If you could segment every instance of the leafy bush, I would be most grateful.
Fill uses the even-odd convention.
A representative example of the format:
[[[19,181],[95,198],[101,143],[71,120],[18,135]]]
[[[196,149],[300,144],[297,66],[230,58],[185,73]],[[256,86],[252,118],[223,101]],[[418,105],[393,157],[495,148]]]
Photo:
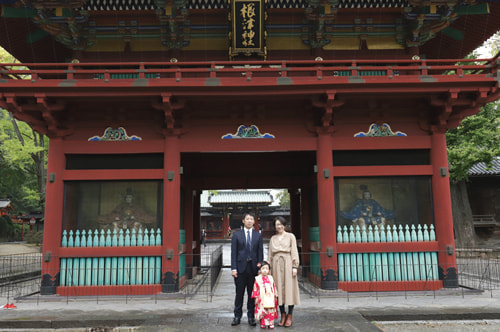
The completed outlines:
[[[42,245],[43,241],[43,231],[29,230],[29,231],[25,233],[24,238],[25,241],[30,244],[41,245]]]
[[[11,219],[8,215],[5,215],[0,217],[0,238],[8,240],[8,241],[19,240],[21,235],[22,227],[21,225],[14,224]]]

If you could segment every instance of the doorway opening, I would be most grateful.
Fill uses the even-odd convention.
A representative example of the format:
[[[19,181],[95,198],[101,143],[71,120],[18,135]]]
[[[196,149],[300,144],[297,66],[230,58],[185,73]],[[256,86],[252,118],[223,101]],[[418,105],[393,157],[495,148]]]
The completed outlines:
[[[200,198],[200,231],[204,232],[206,239],[229,239],[235,231],[239,230],[242,226],[242,220],[245,213],[252,212],[255,216],[255,222],[254,229],[260,232],[264,238],[268,238],[274,234],[274,228],[273,221],[276,216],[282,216],[289,220],[290,216],[290,197],[287,189],[213,189],[203,191]]]

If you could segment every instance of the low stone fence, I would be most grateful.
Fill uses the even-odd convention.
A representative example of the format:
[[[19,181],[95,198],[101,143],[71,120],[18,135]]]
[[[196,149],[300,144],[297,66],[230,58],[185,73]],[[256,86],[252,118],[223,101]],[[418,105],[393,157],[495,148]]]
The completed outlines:
[[[456,250],[456,254],[457,258],[475,258],[473,257],[484,259],[500,259],[500,248],[494,248],[496,249],[488,248],[457,248]]]

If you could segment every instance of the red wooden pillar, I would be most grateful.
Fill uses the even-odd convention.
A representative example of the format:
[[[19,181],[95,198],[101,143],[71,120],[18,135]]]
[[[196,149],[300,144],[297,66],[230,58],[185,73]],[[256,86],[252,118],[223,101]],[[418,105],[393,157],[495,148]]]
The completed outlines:
[[[440,277],[443,281],[444,288],[454,288],[458,287],[458,280],[455,251],[453,223],[450,188],[448,172],[448,163],[446,145],[446,138],[444,133],[433,133],[431,137],[431,161],[433,169],[432,182],[432,188],[436,236],[439,248],[438,259]]]
[[[228,230],[230,225],[230,215],[228,212],[224,211],[224,214],[222,218],[222,230],[223,238],[229,238]]]
[[[310,192],[311,188],[307,187],[302,189],[301,196],[301,219],[302,217],[301,226],[301,240],[302,250],[301,265],[306,266],[310,266],[311,264],[309,255],[306,253],[309,253],[310,249],[309,229],[311,225],[311,216]]]
[[[189,187],[181,192],[184,196],[184,210],[183,214],[184,218],[183,224],[185,233],[186,242],[184,248],[185,255],[186,271],[188,279],[192,278],[193,274],[194,274],[192,270],[193,264],[193,251],[197,246],[199,249],[199,241],[195,239],[200,239],[195,234],[195,232],[199,232],[199,230],[195,230],[193,223],[194,191]]]
[[[165,140],[164,167],[164,186],[163,209],[163,241],[162,245],[164,254],[162,258],[162,292],[176,292],[179,288],[179,263],[181,254],[179,237],[180,235],[180,179],[179,169],[180,165],[180,154],[178,137],[172,136],[168,136]]]
[[[291,226],[293,232],[297,239],[301,239],[301,197],[300,193],[297,188],[289,188],[290,194],[290,202]]]
[[[42,278],[40,291],[42,295],[46,295],[55,294],[59,278],[56,276],[59,274],[60,264],[59,249],[61,245],[64,192],[64,186],[63,177],[65,166],[65,159],[63,149],[64,144],[62,138],[51,138],[49,144],[47,173],[46,196],[43,248],[44,259],[42,261]]]
[[[332,172],[333,168],[333,164],[331,140],[331,136],[327,134],[321,133],[318,136],[317,161],[318,171],[317,176],[318,198],[318,212],[321,252],[320,264],[321,266],[321,287],[324,289],[338,289],[337,258],[335,251],[336,245],[335,228],[334,185]]]
[[[191,215],[192,215],[193,229],[193,241],[197,244],[193,251],[193,267],[201,267],[201,261],[200,257],[201,253],[201,228],[200,223],[201,221],[200,212],[201,192],[196,190],[197,191],[192,191],[193,203]],[[196,273],[193,269],[193,275]]]
[[[257,231],[259,231],[261,229],[260,220],[260,211],[257,209],[255,212],[255,221],[254,226],[253,228]]]

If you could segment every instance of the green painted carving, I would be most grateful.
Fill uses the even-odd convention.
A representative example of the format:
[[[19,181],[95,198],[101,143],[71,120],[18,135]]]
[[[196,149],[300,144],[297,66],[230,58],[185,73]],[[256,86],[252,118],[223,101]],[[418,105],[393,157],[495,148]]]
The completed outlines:
[[[155,3],[158,8],[156,12],[159,18],[160,24],[160,40],[162,45],[172,49],[180,49],[190,44],[189,38],[188,40],[189,35],[185,33],[187,31],[179,29],[179,24],[189,25],[187,18],[189,14],[187,7],[187,0],[176,0],[172,1],[156,0]]]
[[[13,7],[3,6],[1,13],[3,17],[16,18],[31,18],[42,30],[31,33],[27,37],[28,43],[33,43],[43,38],[49,34],[58,42],[73,50],[84,50],[87,46],[86,41],[82,34],[82,23],[86,21],[88,14],[84,11],[79,11],[85,1],[81,0],[60,1],[60,4],[50,1],[26,0],[18,3],[21,6]]]
[[[377,137],[398,136],[406,136],[408,135],[404,133],[399,131],[393,132],[389,125],[386,123],[381,124],[383,125],[378,125],[374,123],[372,124],[371,124],[368,131],[366,132],[359,132],[354,135],[354,137]]]
[[[115,128],[110,127],[106,128],[103,135],[101,136],[94,136],[89,138],[88,141],[138,141],[142,140],[142,138],[135,135],[129,136],[127,135],[126,131],[123,127]]]
[[[228,133],[221,137],[223,139],[242,139],[253,138],[251,139],[260,138],[275,138],[275,136],[271,134],[267,133],[261,134],[257,126],[255,125],[248,126],[240,125],[237,130],[238,131],[234,134]]]
[[[400,37],[397,41],[404,46],[410,47],[415,46],[421,46],[441,32],[457,40],[463,39],[462,32],[449,27],[452,22],[458,19],[459,15],[477,15],[488,14],[487,4],[476,4],[474,0],[453,1],[431,0],[409,0],[410,7],[405,8],[405,18],[407,22],[407,40],[402,44]]]
[[[325,26],[334,22],[337,13],[339,0],[333,0],[323,1],[319,0],[308,0],[309,7],[305,8],[305,16],[307,20],[307,24],[312,26],[314,26],[301,36],[304,44],[308,45],[312,48],[321,48],[330,43],[330,37],[325,32]]]

